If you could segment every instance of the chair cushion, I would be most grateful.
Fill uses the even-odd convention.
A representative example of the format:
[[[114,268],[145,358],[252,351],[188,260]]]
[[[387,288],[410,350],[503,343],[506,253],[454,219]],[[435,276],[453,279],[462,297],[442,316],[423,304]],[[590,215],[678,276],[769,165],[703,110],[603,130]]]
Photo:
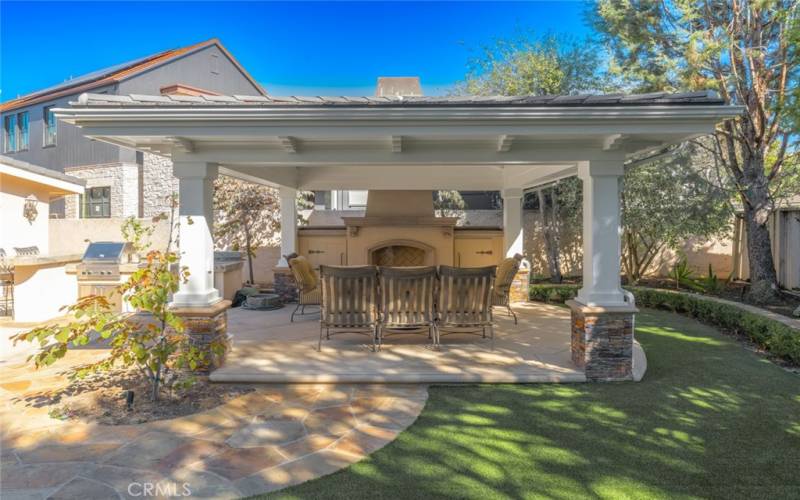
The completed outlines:
[[[311,265],[306,258],[301,255],[290,260],[289,263],[298,288],[305,293],[314,290],[318,285],[318,278]]]

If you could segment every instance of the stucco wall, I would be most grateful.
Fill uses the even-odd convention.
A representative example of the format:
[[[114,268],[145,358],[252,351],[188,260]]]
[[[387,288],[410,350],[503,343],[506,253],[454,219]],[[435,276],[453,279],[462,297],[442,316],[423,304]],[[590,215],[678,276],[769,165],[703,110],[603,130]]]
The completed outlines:
[[[15,303],[14,320],[18,322],[30,322],[43,321],[63,315],[59,308],[73,303],[77,301],[78,289],[75,274],[67,274],[64,263],[50,265],[32,266],[17,266],[15,270]]]
[[[685,255],[689,266],[698,275],[707,275],[709,262],[719,278],[727,278],[733,270],[733,246],[731,238],[725,238],[708,240],[693,238],[685,242],[681,247],[679,252],[667,249],[657,256],[649,274],[664,276],[668,274],[681,255]],[[523,214],[524,247],[526,256],[531,261],[533,277],[549,277],[543,235],[537,210],[525,210]],[[580,225],[573,228],[568,228],[561,241],[562,251],[562,273],[566,276],[581,276],[583,252]]]
[[[48,237],[48,211],[49,193],[46,187],[30,181],[6,175],[0,175],[0,247],[10,256],[14,255],[13,247],[22,247],[37,246],[41,254],[48,254],[49,250]],[[24,205],[29,196],[34,203],[38,214],[34,220],[30,221],[23,216]]]
[[[523,210],[523,247],[526,258],[531,262],[531,275],[535,277],[540,276],[549,277],[549,273],[543,233],[538,210]],[[583,253],[581,233],[582,227],[566,228],[567,229],[561,240],[562,256],[562,274],[566,276],[580,276],[582,269],[582,257]]]
[[[263,284],[270,284],[274,282],[273,268],[277,267],[280,257],[280,250],[279,246],[267,246],[259,248],[256,252],[256,255],[253,262],[254,278],[256,283]],[[249,281],[249,266],[246,256],[242,270],[242,277],[243,281]]]
[[[107,219],[50,219],[49,234],[51,245],[51,252],[56,255],[82,254],[88,244],[86,240],[95,241],[122,241],[121,227],[125,218],[109,218]],[[164,248],[168,239],[169,225],[167,221],[160,221],[151,239],[154,246]],[[144,224],[151,224],[150,219],[140,219]]]

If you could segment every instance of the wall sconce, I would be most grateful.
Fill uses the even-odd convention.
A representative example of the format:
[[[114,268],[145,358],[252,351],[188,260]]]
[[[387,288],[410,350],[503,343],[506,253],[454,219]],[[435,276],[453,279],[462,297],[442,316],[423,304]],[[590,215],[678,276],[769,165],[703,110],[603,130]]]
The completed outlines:
[[[30,223],[28,224],[33,224],[33,221],[38,217],[37,201],[36,197],[32,194],[26,198],[23,208],[23,217]]]

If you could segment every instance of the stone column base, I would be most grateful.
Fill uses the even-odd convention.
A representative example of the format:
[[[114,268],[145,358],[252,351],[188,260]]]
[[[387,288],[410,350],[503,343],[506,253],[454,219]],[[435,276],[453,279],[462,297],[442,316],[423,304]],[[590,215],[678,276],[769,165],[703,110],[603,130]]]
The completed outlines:
[[[632,306],[604,307],[591,307],[570,299],[566,304],[571,308],[571,344],[572,360],[575,365],[585,370],[587,381],[617,381],[633,379],[633,318],[638,309]]]
[[[288,267],[277,267],[273,269],[274,278],[273,285],[275,293],[280,296],[283,303],[293,302],[297,302],[299,299],[294,277],[291,271]]]
[[[206,352],[208,362],[204,366],[200,366],[194,371],[198,373],[207,373],[221,366],[224,361],[224,356],[230,348],[230,337],[227,333],[227,311],[231,305],[231,300],[222,300],[214,304],[204,307],[174,307],[170,310],[184,321],[185,330],[189,337],[189,342],[194,346]],[[210,347],[215,341],[224,346],[224,352],[219,354],[212,352]]]
[[[529,278],[530,270],[526,268],[520,268],[515,275],[510,288],[509,294],[511,302],[527,302],[529,299]]]

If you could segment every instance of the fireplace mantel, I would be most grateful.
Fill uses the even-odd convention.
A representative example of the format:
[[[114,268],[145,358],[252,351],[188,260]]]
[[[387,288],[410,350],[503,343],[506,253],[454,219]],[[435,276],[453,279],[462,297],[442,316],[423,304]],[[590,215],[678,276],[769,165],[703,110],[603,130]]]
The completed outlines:
[[[379,227],[383,226],[388,227],[440,227],[447,235],[452,235],[452,231],[459,219],[455,217],[432,217],[410,216],[366,216],[362,217],[342,217],[343,222],[348,229],[348,233],[352,236],[357,236],[360,228],[365,227]]]

